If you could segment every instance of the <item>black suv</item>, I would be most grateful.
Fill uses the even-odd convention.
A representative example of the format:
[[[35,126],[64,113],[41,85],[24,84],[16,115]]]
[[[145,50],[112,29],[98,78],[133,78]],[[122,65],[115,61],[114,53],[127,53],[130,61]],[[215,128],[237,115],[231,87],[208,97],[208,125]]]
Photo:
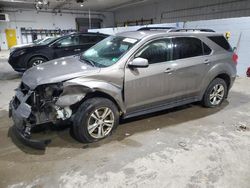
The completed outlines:
[[[19,72],[23,72],[29,68],[50,60],[62,57],[78,54],[86,50],[95,44],[107,37],[108,35],[103,34],[99,33],[75,33],[56,38],[48,43],[36,44],[29,46],[19,48],[10,53],[9,63],[15,71]]]

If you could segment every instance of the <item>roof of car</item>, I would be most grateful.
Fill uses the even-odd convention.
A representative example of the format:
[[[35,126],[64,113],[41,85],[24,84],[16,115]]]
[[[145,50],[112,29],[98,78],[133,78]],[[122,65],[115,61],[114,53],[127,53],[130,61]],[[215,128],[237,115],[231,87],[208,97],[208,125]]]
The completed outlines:
[[[139,40],[146,37],[150,36],[155,35],[155,36],[165,34],[167,36],[177,36],[175,35],[182,36],[199,35],[211,36],[212,35],[221,35],[223,34],[213,32],[189,31],[181,31],[176,32],[172,31],[170,32],[167,30],[144,30],[140,31],[131,31],[119,33],[116,34],[117,36],[121,36],[131,38],[137,39]]]
[[[71,32],[73,33],[69,33],[62,36],[78,35],[91,35],[106,36],[110,36],[108,35],[103,33],[95,32]]]

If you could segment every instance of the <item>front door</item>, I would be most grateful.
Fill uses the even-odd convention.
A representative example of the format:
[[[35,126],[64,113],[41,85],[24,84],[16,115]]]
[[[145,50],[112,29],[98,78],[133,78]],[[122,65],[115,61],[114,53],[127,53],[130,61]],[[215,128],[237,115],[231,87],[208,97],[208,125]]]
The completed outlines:
[[[149,66],[146,68],[136,68],[132,69],[127,67],[125,69],[125,83],[124,87],[125,97],[125,102],[127,110],[127,113],[143,110],[145,108],[152,107],[159,104],[167,99],[166,92],[169,87],[169,83],[165,72],[172,55],[172,45],[170,39],[158,39],[147,44],[135,54],[134,58],[139,57],[147,59],[149,62]]]
[[[8,47],[8,48],[12,48],[11,47],[16,45],[17,43],[16,34],[16,30],[14,29],[6,29],[5,31]]]

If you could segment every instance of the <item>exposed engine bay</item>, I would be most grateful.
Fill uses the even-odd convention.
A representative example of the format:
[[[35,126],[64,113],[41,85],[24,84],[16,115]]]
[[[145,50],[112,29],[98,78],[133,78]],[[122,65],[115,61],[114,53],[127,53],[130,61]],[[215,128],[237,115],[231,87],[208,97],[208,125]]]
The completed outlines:
[[[10,103],[10,115],[13,119],[15,126],[24,138],[31,139],[31,129],[35,126],[41,125],[47,123],[51,123],[55,124],[59,121],[66,120],[71,118],[73,112],[69,104],[67,107],[67,104],[76,102],[80,100],[86,95],[82,94],[77,96],[79,97],[74,97],[74,93],[75,92],[71,91],[72,95],[67,98],[65,95],[67,95],[67,89],[63,90],[63,83],[52,84],[48,84],[39,86],[34,90],[32,91],[27,85],[22,82],[16,90],[16,95]],[[72,96],[75,99],[71,100]]]

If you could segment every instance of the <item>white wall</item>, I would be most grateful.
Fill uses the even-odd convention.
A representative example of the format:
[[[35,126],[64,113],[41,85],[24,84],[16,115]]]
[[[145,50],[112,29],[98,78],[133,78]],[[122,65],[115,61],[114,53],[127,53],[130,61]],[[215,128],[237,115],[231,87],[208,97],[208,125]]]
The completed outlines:
[[[237,53],[239,57],[237,69],[238,75],[243,76],[247,75],[246,74],[247,67],[250,67],[250,23],[250,17],[242,17],[240,18],[217,19],[211,20],[206,20],[196,21],[184,22],[160,24],[149,25],[152,26],[176,26],[188,28],[208,28],[213,29],[217,32],[225,34],[226,32],[230,32],[231,34],[229,41],[232,47],[238,47]],[[109,28],[94,30],[90,30],[88,31],[97,32],[103,32],[109,34],[114,34],[118,32],[136,30],[143,26],[133,26],[131,27],[127,27]]]
[[[129,21],[133,21],[142,19],[153,19],[153,23],[168,23],[184,21],[205,20],[216,19],[237,17],[250,16],[250,0],[211,0],[207,1],[203,0],[156,0],[154,1],[149,1],[144,3],[136,4],[133,6],[126,7],[115,10],[115,22],[120,25],[124,22]]]
[[[110,28],[94,29],[90,29],[87,31],[92,32],[99,32],[110,35],[113,35],[117,33],[129,31],[134,31],[139,29],[140,28],[144,26],[129,26],[127,27],[116,27]],[[184,22],[178,22],[176,23],[169,23],[155,24],[151,24],[147,26],[156,27],[183,27]]]
[[[76,29],[76,23],[75,18],[86,18],[88,17],[88,13],[81,12],[82,14],[77,13],[79,14],[73,13],[75,14],[67,13],[62,13],[62,15],[58,14],[43,12],[41,12],[37,13],[36,11],[32,10],[27,10],[25,11],[15,11],[17,12],[11,11],[5,11],[5,13],[9,14],[10,20],[10,22],[0,22],[0,35],[1,49],[8,49],[6,39],[5,33],[5,29],[9,28],[18,30],[17,31],[17,43],[20,44],[22,43],[20,28],[22,27],[26,28],[39,29]],[[114,18],[113,13],[109,12],[100,13],[94,12],[93,12],[91,17],[94,18],[100,18],[103,20],[102,25],[102,27],[112,27],[114,24]],[[24,43],[26,43],[25,40]]]
[[[232,47],[238,47],[237,53],[239,57],[237,69],[238,73],[238,75],[243,76],[247,75],[246,74],[247,67],[250,67],[250,23],[250,17],[243,17],[239,18],[219,19],[213,20],[185,22],[185,27],[190,28],[209,28],[213,29],[217,32],[224,33],[229,31],[231,34],[229,41]]]

